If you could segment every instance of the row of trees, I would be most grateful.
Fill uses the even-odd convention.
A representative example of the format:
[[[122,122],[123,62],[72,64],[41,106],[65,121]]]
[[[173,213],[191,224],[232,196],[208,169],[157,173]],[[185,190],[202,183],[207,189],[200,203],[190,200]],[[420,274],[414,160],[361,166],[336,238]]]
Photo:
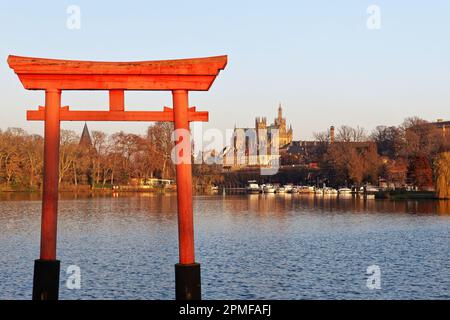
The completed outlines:
[[[107,187],[111,185],[129,183],[131,179],[165,178],[170,179],[174,178],[174,169],[170,157],[173,142],[171,140],[172,124],[162,122],[150,126],[145,136],[121,132],[110,135],[99,131],[93,131],[90,144],[80,142],[80,136],[70,130],[61,130],[60,145],[60,172],[59,181],[62,186],[70,186],[87,185],[101,187]],[[9,189],[39,189],[42,184],[43,158],[43,136],[28,134],[23,130],[16,128],[9,128],[5,132],[0,131],[0,186]]]
[[[307,160],[318,164],[320,179],[316,179],[317,169],[314,173],[314,180],[320,180],[334,186],[353,185],[361,185],[365,183],[379,184],[380,178],[399,187],[408,183],[423,189],[432,189],[436,182],[448,194],[449,168],[450,134],[445,135],[442,130],[418,118],[407,118],[401,126],[378,126],[369,135],[363,128],[344,126],[338,128],[332,144],[330,131],[315,134],[316,142],[312,152],[307,155]],[[170,157],[173,144],[171,140],[172,123],[162,122],[150,126],[145,135],[128,134],[121,132],[110,135],[99,131],[92,131],[90,143],[80,143],[80,137],[74,131],[61,130],[60,157],[60,186],[84,186],[109,187],[116,184],[127,184],[152,178],[175,179],[175,169]],[[23,129],[11,128],[4,132],[0,131],[0,187],[8,189],[39,189],[42,184],[43,156],[43,138],[39,135],[27,134]],[[220,165],[193,165],[194,185],[204,188],[224,181]]]
[[[42,158],[43,140],[41,136],[37,135],[28,135],[24,130],[17,128],[11,128],[4,132],[0,132],[0,182],[8,187],[12,185],[16,185],[27,186],[31,188],[40,185],[42,178]]]
[[[361,127],[353,128],[345,125],[337,129],[334,143],[330,143],[330,132],[318,132],[315,136],[320,145],[316,157],[320,167],[322,176],[332,184],[338,185],[372,183],[377,184],[382,179],[396,186],[410,184],[423,189],[432,189],[439,175],[444,169],[445,160],[442,160],[442,154],[450,150],[450,134],[445,135],[445,131],[419,118],[408,118],[399,126],[378,126],[369,134]]]

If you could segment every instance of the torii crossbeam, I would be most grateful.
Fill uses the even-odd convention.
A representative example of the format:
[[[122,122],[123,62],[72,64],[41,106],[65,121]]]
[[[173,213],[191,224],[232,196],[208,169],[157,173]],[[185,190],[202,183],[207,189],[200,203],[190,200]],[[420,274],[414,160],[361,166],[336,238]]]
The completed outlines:
[[[173,121],[175,129],[184,129],[189,131],[189,121],[208,121],[208,113],[199,111],[188,105],[188,91],[208,91],[220,71],[224,69],[227,63],[227,56],[172,60],[132,62],[99,62],[49,59],[13,56],[8,56],[8,63],[18,76],[25,89],[34,90],[45,90],[45,105],[27,112],[27,119],[45,121],[44,145],[44,168],[40,259],[35,261],[33,285],[33,300],[58,299],[60,262],[56,257],[59,159],[60,121]],[[192,198],[192,170],[190,162],[176,163],[179,243],[179,262],[175,267],[176,289],[176,299],[201,299],[200,276],[200,265],[195,262],[194,245],[194,232]],[[172,91],[174,109],[166,107],[159,111],[125,111],[124,90],[143,90]],[[61,106],[61,94],[62,90],[109,90],[109,110],[99,111],[82,111],[72,110],[67,106]],[[190,144],[185,144],[183,151],[191,155]],[[177,144],[183,137],[177,137]]]

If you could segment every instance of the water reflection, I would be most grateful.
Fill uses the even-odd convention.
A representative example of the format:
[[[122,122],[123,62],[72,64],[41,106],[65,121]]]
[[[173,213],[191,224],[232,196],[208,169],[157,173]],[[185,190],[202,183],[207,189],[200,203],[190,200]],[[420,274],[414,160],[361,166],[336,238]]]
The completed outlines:
[[[260,194],[216,196],[197,196],[197,198],[208,198],[225,200],[234,200],[232,201],[227,201],[224,209],[236,212],[240,212],[247,210],[263,214],[267,213],[280,214],[286,211],[301,209],[310,209],[313,211],[330,211],[360,213],[364,212],[393,213],[424,213],[444,215],[450,215],[450,200],[384,200],[367,199],[351,195],[333,196],[318,196],[306,194],[287,194]],[[71,200],[94,199],[107,199],[114,198],[127,199],[134,198],[146,203],[149,201],[143,199],[151,198],[152,209],[156,207],[160,208],[164,211],[170,211],[174,209],[174,204],[173,199],[176,195],[172,193],[163,194],[155,193],[124,193],[96,192],[84,193],[62,192],[59,197],[60,201]],[[0,192],[0,201],[41,201],[41,194],[37,193],[15,192]]]
[[[450,201],[410,200],[406,201],[368,200],[352,197],[317,197],[305,195],[277,194],[257,195],[196,196],[194,202],[197,258],[202,264],[202,283],[205,299],[306,299],[397,298],[401,299],[450,298],[450,271],[448,246],[450,230]],[[120,193],[116,194],[96,193],[75,194],[61,193],[59,209],[58,256],[62,263],[61,278],[65,277],[64,269],[72,263],[81,266],[83,277],[82,290],[68,290],[61,284],[61,299],[173,299],[174,285],[173,265],[178,261],[176,194],[136,193]],[[39,194],[2,193],[0,199],[0,298],[29,299],[31,294],[33,260],[38,258],[41,205]],[[384,278],[382,291],[370,291],[365,286],[367,265],[379,264]]]
[[[230,202],[227,209],[239,212],[246,209],[245,201],[242,202],[237,199],[243,199],[247,200],[248,209],[253,212],[277,214],[282,214],[283,212],[295,210],[308,210],[312,212],[321,211],[336,212],[359,213],[408,213],[450,215],[450,201],[442,200],[383,200],[367,199],[350,195],[342,196],[322,196],[318,197],[313,195],[271,194],[264,195],[260,194],[251,194],[243,196],[234,196],[237,201]]]

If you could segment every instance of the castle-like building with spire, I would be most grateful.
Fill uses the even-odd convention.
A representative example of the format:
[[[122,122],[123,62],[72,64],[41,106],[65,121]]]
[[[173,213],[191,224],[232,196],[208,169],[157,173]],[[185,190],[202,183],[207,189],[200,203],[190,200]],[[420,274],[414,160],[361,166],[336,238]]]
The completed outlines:
[[[291,143],[293,139],[293,130],[291,125],[287,128],[286,120],[283,116],[282,107],[279,103],[277,116],[272,124],[267,124],[267,117],[255,117],[255,128],[241,128],[235,127],[231,147],[224,152],[225,159],[225,167],[243,167],[255,165],[256,166],[266,166],[270,165],[279,159],[279,149],[285,147]],[[273,153],[273,146],[278,150]]]
[[[292,125],[290,125],[288,130],[286,124],[286,120],[283,116],[281,102],[278,108],[278,112],[277,116],[272,124],[268,126],[266,117],[256,117],[255,122],[255,127],[256,131],[263,129],[267,129],[268,135],[273,130],[278,130],[278,146],[281,147],[285,146],[292,142],[293,138],[293,134]]]

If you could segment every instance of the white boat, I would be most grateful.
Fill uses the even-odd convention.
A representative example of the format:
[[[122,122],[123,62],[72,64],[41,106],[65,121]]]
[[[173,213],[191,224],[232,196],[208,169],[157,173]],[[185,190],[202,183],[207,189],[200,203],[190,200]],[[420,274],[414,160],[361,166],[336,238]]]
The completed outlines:
[[[337,195],[338,193],[338,191],[336,189],[328,187],[327,187],[323,189],[323,193],[327,195]]]
[[[339,190],[338,188],[338,193],[341,194],[351,194],[352,192],[353,191],[349,188],[340,188]]]
[[[247,193],[252,194],[258,193],[260,192],[260,188],[256,181],[252,180],[247,182],[249,183],[248,184],[246,188]]]
[[[287,193],[291,193],[293,186],[292,184],[286,184],[288,185],[284,185],[284,188]]]
[[[314,191],[315,194],[318,195],[322,195],[324,194],[324,190],[321,188],[316,188]]]
[[[275,187],[273,185],[269,184],[268,184],[264,186],[263,191],[265,193],[275,193]]]
[[[314,193],[315,189],[314,187],[306,186],[298,186],[297,188],[299,193]]]
[[[286,191],[287,190],[283,187],[279,187],[277,188],[276,189],[276,193],[284,194]]]
[[[371,193],[373,194],[379,192],[379,188],[374,186],[368,185],[365,187],[360,187],[360,192],[362,193],[366,192],[367,193]]]
[[[286,191],[289,193],[293,193],[291,194],[297,193],[299,192],[298,188],[296,186],[292,186],[292,188]]]

